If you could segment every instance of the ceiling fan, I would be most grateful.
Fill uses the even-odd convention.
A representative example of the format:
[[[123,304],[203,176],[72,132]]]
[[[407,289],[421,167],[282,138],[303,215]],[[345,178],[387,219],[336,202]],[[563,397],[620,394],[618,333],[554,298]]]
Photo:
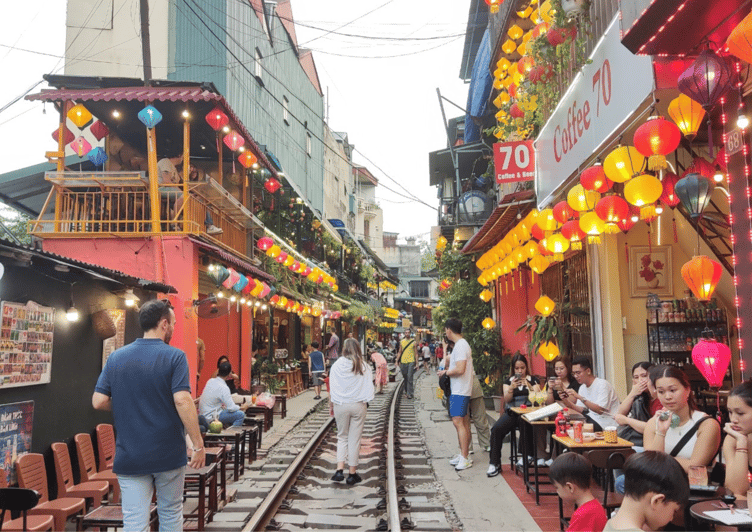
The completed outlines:
[[[193,303],[194,309],[198,317],[209,319],[220,317],[226,315],[230,310],[230,304],[229,300],[223,299],[219,299],[213,294],[212,294],[201,300],[194,300]]]

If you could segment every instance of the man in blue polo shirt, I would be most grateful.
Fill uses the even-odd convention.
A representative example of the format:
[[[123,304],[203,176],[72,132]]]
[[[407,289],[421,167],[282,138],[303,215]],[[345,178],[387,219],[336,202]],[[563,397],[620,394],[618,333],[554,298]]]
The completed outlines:
[[[187,453],[185,438],[186,428],[193,444],[193,451],[189,467],[199,468],[205,465],[205,454],[199,429],[197,412],[190,392],[188,363],[184,352],[168,345],[174,331],[175,315],[169,300],[152,300],[141,306],[138,319],[145,336],[111,354],[98,380],[92,400],[95,409],[112,411],[116,435],[116,451],[113,468],[118,478],[122,496],[122,506],[125,530],[147,530],[150,505],[154,488],[156,488],[160,530],[182,530],[183,518],[183,504],[182,500]]]

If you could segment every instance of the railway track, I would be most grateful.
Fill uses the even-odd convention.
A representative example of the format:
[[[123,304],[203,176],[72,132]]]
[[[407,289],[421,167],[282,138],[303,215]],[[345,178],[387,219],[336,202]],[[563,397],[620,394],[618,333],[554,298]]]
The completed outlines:
[[[439,500],[437,482],[433,474],[412,401],[402,400],[402,382],[389,385],[384,394],[378,396],[370,403],[363,433],[358,472],[364,480],[355,486],[330,481],[336,467],[336,425],[326,409],[313,414],[298,434],[290,436],[300,445],[308,438],[301,451],[297,453],[243,528],[243,532],[270,530],[287,530],[291,531],[325,529],[372,530],[428,530],[447,531],[453,528],[447,524],[447,511]]]

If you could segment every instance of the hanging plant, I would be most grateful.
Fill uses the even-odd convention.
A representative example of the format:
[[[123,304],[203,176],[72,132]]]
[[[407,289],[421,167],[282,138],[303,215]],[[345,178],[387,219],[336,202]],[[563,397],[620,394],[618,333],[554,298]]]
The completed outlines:
[[[590,313],[580,307],[573,306],[569,303],[555,303],[553,311],[547,316],[537,314],[529,317],[515,332],[531,333],[531,339],[528,345],[528,353],[536,353],[541,345],[549,343],[554,343],[559,346],[563,355],[567,355],[566,334],[576,330],[568,318],[572,315],[585,316]]]

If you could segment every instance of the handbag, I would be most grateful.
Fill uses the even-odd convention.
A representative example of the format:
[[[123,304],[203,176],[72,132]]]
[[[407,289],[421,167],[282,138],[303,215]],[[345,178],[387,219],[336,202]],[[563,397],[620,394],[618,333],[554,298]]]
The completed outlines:
[[[450,377],[444,373],[439,379],[439,386],[444,393],[445,396],[448,397],[451,395],[451,384]]]

